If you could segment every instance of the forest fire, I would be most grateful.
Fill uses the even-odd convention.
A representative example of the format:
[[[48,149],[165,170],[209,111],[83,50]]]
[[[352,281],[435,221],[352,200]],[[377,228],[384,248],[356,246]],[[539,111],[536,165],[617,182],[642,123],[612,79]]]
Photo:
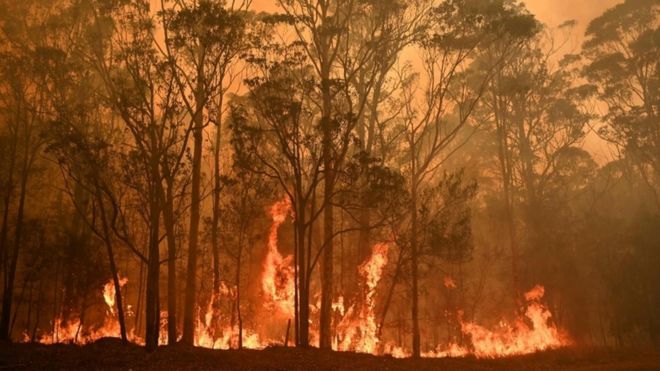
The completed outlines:
[[[114,282],[111,278],[103,287],[102,294],[104,300],[107,307],[105,317],[101,326],[97,328],[83,326],[80,316],[65,321],[62,317],[54,319],[52,332],[45,333],[36,339],[39,343],[46,344],[64,343],[85,344],[90,343],[105,337],[120,337],[120,327],[116,317],[115,308],[115,295]],[[129,281],[125,276],[119,280],[121,286],[123,286]],[[28,342],[32,340],[28,334],[24,332],[23,341]],[[139,343],[141,340],[133,335],[132,340]]]
[[[376,305],[375,297],[376,293],[376,289],[388,260],[388,244],[376,244],[373,248],[372,255],[360,267],[359,272],[364,280],[363,285],[363,292],[364,296],[355,304],[348,308],[344,314],[343,305],[339,313],[342,317],[337,326],[338,340],[334,345],[335,350],[348,351],[352,351],[375,354],[379,351],[378,346],[380,341],[378,338],[378,332],[375,309]],[[340,298],[342,302],[344,298]]]
[[[193,357],[228,360],[228,368],[265,369],[359,369],[363,358],[365,369],[440,369],[453,363],[484,366],[558,357],[591,349],[658,353],[660,346],[660,141],[659,45],[660,0],[585,0],[569,8],[561,4],[572,0],[118,0],[0,0],[0,369],[30,366],[30,360],[10,355],[15,348],[34,350],[35,356],[65,350],[89,363],[120,349],[138,361],[124,368],[157,367],[159,357],[189,361],[180,368],[215,368]],[[243,363],[256,355],[267,358],[264,364]],[[329,358],[350,360],[338,368]]]
[[[524,318],[517,318],[510,323],[501,320],[497,329],[489,329],[473,322],[463,321],[459,312],[461,330],[469,339],[467,344],[456,344],[440,345],[433,351],[424,352],[421,356],[431,358],[458,357],[473,355],[479,358],[495,358],[526,354],[570,345],[569,338],[550,323],[551,313],[543,304],[544,287],[536,286],[524,295],[527,304],[524,310]],[[388,354],[398,358],[409,357],[411,352],[400,345],[380,340],[376,312],[378,303],[377,289],[388,264],[389,247],[387,243],[378,243],[373,246],[371,254],[358,269],[362,279],[359,297],[346,308],[344,296],[340,296],[333,302],[333,309],[337,316],[336,334],[332,349],[378,355]],[[270,209],[272,222],[268,236],[266,255],[264,259],[261,283],[263,293],[267,299],[263,304],[264,310],[275,310],[285,318],[293,314],[293,269],[290,256],[283,259],[278,247],[278,231],[290,213],[290,203],[286,199],[274,204]],[[111,280],[103,286],[102,295],[107,307],[106,316],[101,327],[91,330],[83,327],[79,318],[64,323],[61,319],[55,319],[53,332],[41,336],[37,341],[44,344],[63,343],[88,344],[104,337],[119,337],[119,325],[116,317],[114,284]],[[230,349],[235,346],[239,328],[226,325],[216,336],[211,323],[213,309],[210,301],[202,315],[200,307],[195,334],[195,345],[203,348],[220,349]],[[250,349],[260,349],[282,342],[272,339],[264,339],[255,330],[245,329],[243,333],[243,347]],[[444,276],[443,285],[449,289],[457,289],[452,277]],[[167,326],[167,312],[162,312],[161,330],[165,334]],[[232,295],[232,290],[223,284],[221,293],[229,299]],[[141,344],[143,340],[135,336],[134,329],[131,333],[131,341]],[[119,282],[123,287],[129,280],[124,276]],[[166,338],[160,338],[161,345],[166,345]],[[30,341],[26,334],[24,341]]]
[[[294,270],[292,263],[293,256],[288,256],[284,259],[278,249],[278,231],[281,224],[285,221],[287,216],[291,211],[291,204],[288,198],[274,204],[270,209],[270,214],[273,222],[268,235],[267,254],[264,263],[264,269],[262,279],[262,286],[266,301],[266,306],[275,310],[287,318],[292,318],[294,315],[294,297],[295,293]]]

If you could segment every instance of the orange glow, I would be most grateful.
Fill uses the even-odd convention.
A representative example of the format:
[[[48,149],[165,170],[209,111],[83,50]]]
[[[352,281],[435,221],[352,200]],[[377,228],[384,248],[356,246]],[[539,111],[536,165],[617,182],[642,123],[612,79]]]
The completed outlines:
[[[462,331],[466,336],[466,344],[440,344],[435,349],[422,353],[422,357],[460,357],[471,355],[481,358],[493,358],[524,354],[570,345],[570,341],[551,321],[551,313],[542,301],[545,291],[543,286],[537,285],[525,294],[526,305],[521,316],[510,322],[501,321],[494,330],[475,323],[464,321],[459,311],[459,319]],[[358,268],[360,279],[360,290],[356,298],[350,299],[340,295],[331,303],[335,319],[335,334],[332,345],[334,350],[367,353],[378,355],[387,354],[398,358],[409,357],[412,353],[407,347],[380,339],[377,312],[378,300],[377,292],[388,263],[389,246],[386,242],[373,245],[371,254]],[[291,213],[291,203],[286,199],[275,204],[269,209],[272,220],[269,232],[260,285],[263,294],[262,313],[273,313],[285,320],[293,319],[295,286],[292,256],[282,257],[278,247],[278,230]],[[102,288],[101,293],[107,307],[103,324],[97,328],[82,324],[80,318],[73,318],[66,322],[59,318],[55,319],[52,331],[41,336],[36,340],[43,344],[64,343],[86,344],[104,337],[120,337],[119,323],[117,319],[114,282],[110,279]],[[195,346],[217,349],[228,349],[237,347],[239,330],[237,325],[227,323],[212,325],[213,311],[213,296],[204,309],[200,308],[195,331]],[[250,349],[262,349],[273,344],[281,344],[283,339],[275,340],[264,332],[253,328],[244,328],[242,334],[242,347]],[[318,301],[309,309],[314,315],[310,321],[310,338],[312,343],[318,343],[318,315],[321,297],[313,295]],[[220,301],[232,301],[236,299],[236,288],[223,284],[220,291]],[[161,316],[159,344],[167,345],[167,312],[162,310]],[[453,290],[459,286],[451,276],[445,275],[441,281],[445,288]],[[140,344],[144,343],[133,328],[128,332],[130,341]],[[127,283],[128,279],[124,277],[119,280],[122,287]],[[132,314],[131,305],[127,304],[127,316]],[[30,341],[29,335],[24,334],[24,342]]]
[[[278,249],[278,230],[281,224],[286,220],[287,216],[291,211],[291,203],[287,198],[271,206],[270,212],[273,222],[270,228],[268,243],[268,251],[263,266],[262,285],[262,289],[265,296],[265,307],[276,311],[285,317],[289,318],[293,318],[294,314],[294,298],[295,294],[294,271],[292,263],[293,257],[289,255],[284,259]]]
[[[43,344],[66,343],[73,343],[82,345],[93,342],[104,337],[120,337],[120,326],[116,317],[115,306],[115,291],[114,282],[111,278],[103,287],[102,292],[103,297],[107,306],[106,315],[102,326],[95,329],[88,326],[84,326],[78,317],[73,318],[66,322],[61,318],[55,318],[53,325],[53,330],[40,336],[36,341]],[[120,286],[122,287],[128,282],[128,278],[120,278]],[[130,340],[136,342],[141,341],[131,333]],[[30,341],[29,335],[24,334],[24,341]]]
[[[560,333],[554,324],[550,323],[551,313],[541,301],[544,295],[544,288],[538,285],[525,294],[527,305],[525,312],[525,318],[518,318],[511,324],[501,321],[499,329],[492,331],[473,323],[462,323],[463,332],[470,335],[474,354],[481,358],[491,358],[531,353],[544,350],[570,345],[568,338]]]
[[[363,297],[358,308],[352,306],[348,309],[340,322],[337,326],[337,331],[339,340],[334,347],[336,350],[347,351],[352,351],[376,354],[380,340],[378,337],[378,328],[375,311],[376,302],[375,298],[377,285],[381,279],[384,269],[388,261],[388,245],[383,243],[374,245],[371,256],[359,267],[359,273],[364,280]],[[341,306],[336,306],[340,310],[340,314],[343,314],[343,298],[340,297],[341,301]]]

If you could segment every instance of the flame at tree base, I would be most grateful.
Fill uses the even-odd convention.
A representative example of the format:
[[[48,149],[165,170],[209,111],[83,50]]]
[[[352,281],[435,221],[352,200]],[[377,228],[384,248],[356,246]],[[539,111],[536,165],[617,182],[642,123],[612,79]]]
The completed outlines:
[[[422,357],[432,358],[474,356],[480,358],[493,358],[527,354],[571,345],[568,337],[562,334],[551,321],[551,312],[541,301],[545,292],[543,286],[537,286],[525,294],[526,306],[523,311],[524,315],[511,322],[501,321],[497,329],[489,329],[474,322],[463,321],[462,313],[458,313],[461,330],[468,340],[465,344],[451,344],[438,346],[435,350],[422,353]],[[411,353],[408,349],[380,339],[381,330],[376,317],[377,289],[388,262],[389,244],[380,243],[373,246],[372,254],[359,268],[361,290],[355,302],[346,308],[345,298],[341,296],[333,302],[332,307],[335,317],[335,337],[332,345],[334,350],[393,356],[399,358],[409,357]],[[278,230],[291,212],[291,205],[288,199],[275,204],[270,210],[272,220],[261,279],[263,314],[274,314],[273,318],[278,322],[293,320],[294,312],[295,280],[292,256],[283,257],[278,248]],[[101,290],[106,305],[105,318],[101,327],[95,329],[85,328],[78,317],[66,322],[59,318],[54,321],[52,332],[41,335],[35,340],[44,344],[65,343],[86,344],[104,337],[120,337],[120,330],[115,307],[115,286],[111,279]],[[194,344],[200,347],[216,349],[238,348],[239,327],[235,324],[220,324],[218,308],[213,308],[212,296],[203,316],[199,315],[196,323]],[[284,344],[284,336],[277,340],[255,329],[243,328],[240,342],[245,349],[262,349],[275,344]],[[161,312],[160,337],[158,342],[162,345],[167,344],[167,312]],[[236,291],[223,285],[220,294],[230,301],[235,300]],[[456,289],[456,284],[451,277],[444,276],[445,289]],[[145,343],[132,329],[128,335],[130,341],[139,344]],[[309,333],[318,340],[316,329],[312,327]],[[119,286],[124,286],[128,280],[121,277]],[[28,335],[24,334],[24,342],[32,341]],[[133,313],[128,304],[126,313]]]
[[[536,352],[564,347],[572,344],[567,336],[561,333],[554,324],[550,323],[551,313],[541,301],[544,295],[544,286],[537,285],[525,294],[527,304],[524,317],[519,317],[512,323],[501,321],[498,329],[491,330],[472,322],[464,322],[461,318],[461,328],[463,333],[469,336],[470,340],[469,345],[463,346],[456,344],[450,344],[447,348],[425,353],[425,357],[459,357],[469,355],[473,355],[479,358],[494,358],[528,354]]]

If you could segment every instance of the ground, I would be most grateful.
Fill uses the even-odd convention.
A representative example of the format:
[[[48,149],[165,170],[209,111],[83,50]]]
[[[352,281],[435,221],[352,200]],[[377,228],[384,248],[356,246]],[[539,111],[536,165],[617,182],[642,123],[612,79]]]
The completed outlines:
[[[642,351],[566,349],[544,352],[531,355],[492,360],[481,360],[470,357],[453,359],[398,359],[360,354],[287,348],[271,348],[260,351],[253,350],[227,351],[177,346],[168,348],[164,347],[149,355],[142,348],[132,345],[121,345],[116,339],[104,339],[99,342],[81,347],[74,345],[0,344],[0,369],[32,370],[55,369],[148,369],[205,370],[209,369],[230,370],[352,370],[375,370],[379,371],[392,370],[594,370],[660,370],[660,354],[649,351]]]

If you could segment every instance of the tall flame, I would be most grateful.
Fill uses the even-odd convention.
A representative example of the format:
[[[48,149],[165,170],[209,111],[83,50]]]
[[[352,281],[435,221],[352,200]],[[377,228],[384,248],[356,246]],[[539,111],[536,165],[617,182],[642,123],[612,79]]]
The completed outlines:
[[[545,292],[543,285],[534,287],[524,295],[526,303],[523,314],[511,322],[501,321],[496,329],[489,329],[481,325],[463,320],[462,311],[458,313],[461,330],[466,335],[466,343],[442,345],[431,351],[423,353],[423,357],[459,357],[471,354],[480,358],[492,358],[531,353],[569,345],[570,341],[551,321],[551,313],[542,302]],[[332,303],[336,326],[333,346],[334,350],[360,352],[374,354],[388,354],[394,357],[406,357],[411,355],[410,350],[393,343],[383,342],[380,338],[376,312],[378,287],[388,262],[388,243],[379,243],[372,246],[372,254],[358,268],[361,282],[358,296],[349,301],[343,296],[338,296]],[[277,320],[294,318],[295,277],[292,256],[283,257],[278,248],[278,230],[292,211],[288,198],[274,204],[269,210],[272,220],[268,237],[267,252],[262,265],[261,288],[264,296],[263,309],[279,314]],[[103,337],[119,337],[120,331],[116,315],[115,288],[113,280],[109,280],[103,287],[101,292],[107,308],[103,324],[99,327],[83,326],[80,318],[73,317],[67,322],[57,317],[53,323],[53,331],[42,335],[37,340],[44,344],[63,343],[87,344]],[[195,345],[207,348],[228,349],[238,344],[239,328],[234,324],[211,324],[214,312],[212,296],[203,313],[200,309],[195,331]],[[242,332],[242,346],[251,349],[262,349],[272,343],[282,343],[252,328],[244,328]],[[167,311],[162,311],[159,344],[167,344]],[[237,289],[223,284],[220,293],[224,300],[235,301]],[[458,287],[452,276],[445,276],[442,280],[443,287],[453,291]],[[313,342],[318,340],[318,324],[313,322],[309,332]],[[134,327],[129,333],[129,339],[137,344],[145,343],[135,333]],[[319,313],[320,299],[311,309],[312,313]],[[128,282],[128,278],[120,278],[120,288]],[[30,337],[24,333],[24,341],[31,341]],[[131,307],[127,305],[129,317],[132,312]]]
[[[364,280],[363,299],[359,308],[350,307],[340,322],[337,327],[337,331],[340,335],[340,339],[335,345],[335,349],[345,351],[354,351],[366,353],[376,353],[379,344],[378,329],[375,312],[376,303],[375,298],[377,285],[381,279],[384,268],[388,261],[388,244],[381,243],[373,246],[372,254],[359,268],[359,273]],[[343,298],[341,296],[341,306],[335,306],[343,312]]]
[[[264,268],[262,278],[262,289],[266,297],[266,306],[277,311],[287,317],[291,319],[294,315],[294,297],[295,293],[294,272],[292,263],[293,257],[290,255],[284,259],[278,249],[278,230],[281,224],[285,221],[287,216],[291,211],[291,204],[288,198],[276,203],[271,207],[270,212],[273,222],[270,228],[268,243],[268,249],[264,264]]]
[[[115,289],[114,280],[111,280],[104,285],[103,291],[103,295],[105,302],[109,309],[110,314],[114,315],[114,310],[116,297],[116,293]],[[122,288],[128,281],[128,279],[124,277],[119,279],[119,284]]]

